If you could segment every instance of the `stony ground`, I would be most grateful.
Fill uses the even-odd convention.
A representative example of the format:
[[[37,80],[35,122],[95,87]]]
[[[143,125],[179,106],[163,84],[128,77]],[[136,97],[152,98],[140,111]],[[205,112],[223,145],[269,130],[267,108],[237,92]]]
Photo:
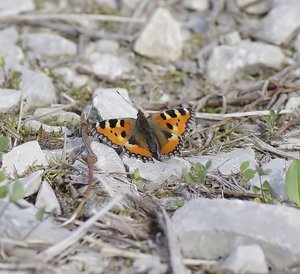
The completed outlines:
[[[300,2],[296,0],[185,0],[181,1],[113,0],[47,0],[0,0],[0,273],[177,273],[299,273],[300,261],[300,190],[299,90],[300,86]],[[138,108],[148,115],[179,107],[191,107],[195,113],[195,119],[186,137],[181,155],[161,161],[147,162],[127,157],[120,147],[116,149],[98,140],[94,124],[104,119],[137,117]]]

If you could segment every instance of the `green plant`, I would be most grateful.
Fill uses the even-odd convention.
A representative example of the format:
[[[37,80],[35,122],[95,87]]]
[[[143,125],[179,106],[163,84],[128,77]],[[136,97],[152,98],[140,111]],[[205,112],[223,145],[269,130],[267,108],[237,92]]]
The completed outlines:
[[[191,170],[189,170],[183,169],[182,175],[186,182],[191,183],[193,184],[198,183],[202,184],[204,181],[208,171],[212,164],[212,161],[210,160],[204,165],[200,163],[197,163],[193,165]]]
[[[285,181],[285,191],[287,196],[291,201],[295,202],[298,207],[300,207],[300,160],[293,160],[289,166],[286,174]]]
[[[273,136],[275,131],[276,126],[276,122],[278,118],[281,111],[280,107],[279,109],[276,110],[276,111],[272,109],[269,110],[269,114],[266,118],[266,121],[268,126],[268,130],[270,135]]]
[[[255,174],[258,174],[260,185],[260,187],[256,186],[252,186],[252,191],[256,194],[261,193],[263,201],[263,202],[267,203],[271,203],[273,202],[272,198],[270,194],[270,185],[268,181],[266,180],[262,182],[262,176],[269,174],[271,170],[269,169],[264,169],[260,167],[256,166],[255,169],[250,168],[250,161],[246,161],[240,164],[240,171],[246,181],[250,181],[249,180],[254,178]]]
[[[140,169],[136,168],[133,173],[133,183],[138,184],[139,184],[142,179],[140,176],[139,171],[139,170]]]

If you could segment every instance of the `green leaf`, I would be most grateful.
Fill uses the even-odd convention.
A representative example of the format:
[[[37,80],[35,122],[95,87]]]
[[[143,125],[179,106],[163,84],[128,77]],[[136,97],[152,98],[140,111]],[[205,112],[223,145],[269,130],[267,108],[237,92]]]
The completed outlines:
[[[276,114],[274,110],[272,109],[270,109],[269,114],[271,117],[274,117]]]
[[[271,169],[264,169],[260,167],[257,167],[257,171],[260,176],[267,175],[271,172]]]
[[[9,144],[9,143],[7,139],[3,136],[0,136],[0,152],[2,152],[6,150],[7,148],[8,150]]]
[[[278,108],[276,112],[276,115],[279,115],[281,111],[281,108]]]
[[[133,179],[136,180],[140,180],[139,170],[140,169],[136,168],[133,173]]]
[[[0,199],[7,197],[8,193],[8,186],[6,185],[2,186],[0,188]]]
[[[45,212],[45,208],[43,207],[41,208],[39,208],[36,213],[35,216],[38,221],[43,221],[44,216]]]
[[[285,179],[285,191],[289,199],[297,204],[298,208],[300,205],[300,160],[294,160],[290,165],[288,168]]]
[[[258,194],[261,190],[259,187],[255,186],[254,187],[253,185],[252,190],[255,194]]]
[[[198,173],[200,173],[204,171],[204,166],[200,163],[196,163],[194,166],[195,171]]]
[[[197,178],[196,178],[191,174],[192,173],[186,170],[183,170],[183,173],[182,174],[186,182],[191,183],[195,183],[197,182]]]
[[[4,67],[6,63],[5,60],[6,59],[2,56],[0,56],[0,67]]]
[[[268,181],[266,180],[265,180],[262,185],[263,193],[268,196],[270,196],[270,186]]]
[[[209,170],[212,165],[212,160],[209,160],[206,164],[205,166],[206,170]]]
[[[244,171],[244,175],[247,181],[248,180],[253,179],[256,172],[256,171],[252,169],[248,169]]]
[[[6,177],[4,173],[5,172],[0,171],[0,183],[4,181]]]
[[[12,191],[10,195],[10,201],[14,203],[23,198],[24,196],[24,188],[22,184],[18,181],[15,181],[12,187]]]
[[[240,169],[242,172],[249,168],[250,164],[250,162],[249,161],[245,161],[241,163],[240,168]]]

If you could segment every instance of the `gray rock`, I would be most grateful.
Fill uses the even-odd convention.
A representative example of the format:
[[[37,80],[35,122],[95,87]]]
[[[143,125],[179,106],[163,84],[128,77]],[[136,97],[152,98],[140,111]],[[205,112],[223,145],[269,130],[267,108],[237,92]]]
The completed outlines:
[[[192,163],[200,163],[204,165],[211,159],[212,163],[210,170],[214,170],[217,168],[224,175],[236,174],[240,172],[240,167],[241,163],[248,160],[250,164],[250,168],[254,169],[256,165],[255,155],[254,150],[249,147],[245,147],[247,148],[242,148],[236,149],[231,152],[225,153],[221,153],[216,156],[198,156],[188,157],[187,160]]]
[[[286,199],[287,197],[285,191],[285,179],[286,171],[289,165],[290,161],[278,158],[276,158],[271,160],[267,163],[262,166],[263,170],[270,169],[270,173],[266,175],[262,175],[261,178],[262,183],[266,180],[268,181],[270,186],[271,196],[277,199],[282,200]],[[250,179],[250,184],[255,186],[260,187],[260,181],[259,177],[256,173],[255,176],[251,181]]]
[[[179,24],[172,16],[169,11],[163,8],[158,8],[153,15],[149,21],[145,26],[135,43],[134,49],[137,53],[147,57],[153,58],[157,58],[161,59],[165,61],[173,61],[177,60],[180,56],[182,51],[182,40],[180,28]]]
[[[98,160],[94,165],[96,169],[109,172],[124,172],[125,174],[125,169],[123,164],[119,156],[114,149],[104,144],[94,141],[91,143],[91,147],[93,151],[96,155],[98,159]]]
[[[42,180],[43,170],[39,170],[35,172],[34,172],[28,176],[19,180],[22,185],[23,185],[24,189],[24,197],[27,197],[31,195],[36,193],[39,189],[42,182]]]
[[[89,77],[84,75],[80,75],[75,72],[71,69],[66,67],[63,67],[59,68],[54,68],[53,70],[53,74],[63,80],[66,85],[76,88],[79,88],[83,86],[88,84],[89,80]]]
[[[35,5],[33,0],[11,0],[9,1],[0,1],[0,14],[3,15],[14,15],[18,14],[22,12],[30,11],[35,9]]]
[[[295,110],[295,111],[299,108],[300,104],[300,98],[295,96],[290,96],[287,101],[285,109]]]
[[[20,67],[16,69],[22,73],[22,78],[20,86],[24,94],[24,99],[26,99],[26,104],[24,104],[24,108],[27,109],[34,107],[39,107],[49,105],[55,103],[56,99],[55,90],[54,86],[50,77],[43,73],[31,71],[24,67]]]
[[[24,127],[26,131],[37,133],[42,127],[46,133],[59,132],[65,133],[68,135],[70,135],[70,133],[67,127],[63,126],[50,126],[35,120],[29,120],[24,123]]]
[[[1,30],[0,31],[0,40],[3,39],[4,39],[10,43],[12,44],[16,44],[18,41],[19,36],[17,28],[12,26],[10,27],[5,28]]]
[[[50,33],[44,32],[42,33],[31,33],[24,35],[23,40],[25,46],[29,48],[37,54],[53,56],[60,55],[75,55],[77,51],[77,48],[75,43],[55,33]]]
[[[36,141],[31,141],[15,147],[9,152],[3,155],[3,168],[8,176],[13,177],[15,171],[20,174],[27,170],[29,166],[34,166],[38,165],[47,166],[48,164],[46,160],[45,156],[40,147],[39,143]]]
[[[272,1],[264,1],[246,0],[237,0],[237,4],[240,8],[244,10],[249,14],[259,15],[267,13],[271,7],[272,3]]]
[[[208,0],[184,0],[183,4],[184,6],[185,7],[189,9],[203,12],[208,10],[210,5],[210,1]]]
[[[250,245],[240,246],[235,249],[229,256],[218,265],[221,269],[226,269],[238,274],[249,273],[269,273],[268,266],[265,257],[264,253],[260,246],[255,244],[256,245]]]
[[[276,69],[280,69],[287,61],[282,51],[279,47],[258,42],[244,41],[235,46],[218,46],[213,49],[208,61],[207,64],[206,74],[209,82],[217,86],[221,86],[225,83],[229,83],[240,78],[249,73],[260,72],[263,67]]]
[[[44,180],[40,188],[40,189],[36,198],[35,206],[38,208],[44,208],[45,212],[50,212],[54,211],[57,213],[55,214],[61,215],[61,209],[59,201],[58,201],[54,191],[53,190],[49,183],[45,181]]]
[[[151,256],[144,258],[140,258],[134,261],[133,266],[135,270],[135,273],[139,273],[158,274],[162,274],[167,273],[168,268],[167,264],[163,263],[162,262],[160,257],[156,256]]]
[[[36,109],[34,113],[34,118],[35,116],[37,120],[42,121],[48,120],[49,118],[54,120],[58,122],[56,123],[71,123],[75,124],[80,123],[80,116],[77,114],[73,112],[70,112],[59,109],[59,108],[52,107],[50,108],[40,108]]]
[[[236,200],[213,200],[201,198],[190,201],[176,211],[172,218],[172,222],[181,243],[184,255],[189,258],[197,258],[214,259],[228,255],[232,249],[241,245],[257,244],[261,246],[271,267],[281,269],[292,266],[298,263],[300,259],[300,248],[298,244],[300,240],[300,210],[280,205],[276,205],[262,204],[253,202]]]
[[[118,52],[119,48],[119,44],[118,42],[113,40],[102,39],[100,40],[95,42],[95,50],[100,53],[110,53],[114,54]]]
[[[238,31],[234,31],[229,33],[228,33],[221,36],[220,39],[221,44],[225,45],[229,45],[231,46],[239,44],[241,42],[241,38],[239,33]]]
[[[145,163],[140,160],[123,156],[123,162],[128,168],[130,173],[133,173],[137,168],[139,172],[139,176],[148,181],[144,182],[142,181],[139,183],[142,188],[148,190],[153,190],[157,188],[167,180],[172,178],[175,179],[181,178],[182,174],[182,168],[190,168],[190,164],[186,161],[178,157],[169,159],[164,161],[165,162],[155,161],[154,163],[148,162]]]
[[[265,17],[261,22],[261,26],[258,32],[266,40],[272,43],[279,45],[285,41],[293,32],[297,30],[300,25],[300,21],[298,20],[300,16],[300,2],[297,0],[291,0],[287,1],[273,1],[273,7],[269,13]]]
[[[5,60],[5,68],[8,69],[14,68],[15,66],[20,64],[24,59],[24,54],[21,48],[20,47],[15,45],[13,41],[13,38],[9,38],[9,36],[7,40],[4,35],[1,35],[0,38],[0,56],[3,56]]]
[[[89,57],[91,65],[92,71],[97,75],[99,75],[107,77],[112,80],[119,78],[132,71],[133,70],[133,66],[130,62],[128,58],[124,56],[120,56],[120,57],[112,54],[106,53],[101,53],[95,52]]]
[[[6,113],[18,107],[19,107],[20,103],[21,95],[21,91],[13,89],[0,89],[0,113]]]
[[[93,107],[98,111],[98,115],[103,119],[122,118],[137,118],[137,110],[133,106],[129,97],[126,89],[120,88],[98,88],[93,95]]]

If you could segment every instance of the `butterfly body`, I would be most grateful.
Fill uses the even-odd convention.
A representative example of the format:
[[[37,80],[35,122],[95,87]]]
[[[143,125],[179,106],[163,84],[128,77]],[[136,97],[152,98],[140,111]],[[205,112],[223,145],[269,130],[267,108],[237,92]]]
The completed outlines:
[[[143,112],[139,110],[137,115],[137,119],[128,118],[104,120],[96,124],[96,130],[99,135],[99,138],[113,147],[122,147],[128,156],[138,158],[144,161],[151,161],[153,158],[158,160],[179,154],[183,146],[182,136],[189,131],[189,127],[194,118],[194,114],[192,108],[179,108],[168,110],[148,117],[147,118]]]

